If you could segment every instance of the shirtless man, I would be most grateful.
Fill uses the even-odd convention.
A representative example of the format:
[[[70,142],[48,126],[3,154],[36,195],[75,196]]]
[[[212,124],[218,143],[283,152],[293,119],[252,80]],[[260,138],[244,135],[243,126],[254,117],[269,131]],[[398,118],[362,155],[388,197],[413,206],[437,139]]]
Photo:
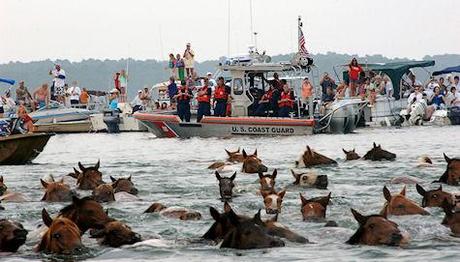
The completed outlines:
[[[33,97],[38,108],[42,108],[49,105],[49,95],[48,88],[48,84],[45,83],[40,87],[33,93]]]

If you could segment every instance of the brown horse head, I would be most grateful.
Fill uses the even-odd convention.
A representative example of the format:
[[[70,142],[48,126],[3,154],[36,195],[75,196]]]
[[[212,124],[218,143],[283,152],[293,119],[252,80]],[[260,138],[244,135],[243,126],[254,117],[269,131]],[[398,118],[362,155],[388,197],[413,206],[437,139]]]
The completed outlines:
[[[355,151],[355,149],[354,149],[350,151],[346,151],[346,150],[342,148],[342,149],[346,156],[346,160],[348,161],[353,160],[357,160],[361,158]]]
[[[460,236],[460,212],[458,211],[454,211],[455,206],[451,204],[446,200],[445,199],[441,205],[441,206],[445,214],[445,216],[442,221],[441,224],[449,227],[450,228],[452,233],[456,236]]]
[[[275,192],[274,190],[268,193],[263,191],[261,191],[264,200],[264,204],[266,211],[267,214],[274,214],[281,213],[282,202],[286,192],[286,190],[281,190],[283,191]]]
[[[418,214],[423,215],[429,215],[429,213],[421,207],[411,200],[406,197],[406,187],[405,185],[399,194],[392,195],[386,186],[384,186],[383,191],[384,196],[387,202],[385,204],[381,212],[381,214],[385,216],[394,215],[398,216],[401,215],[414,215]]]
[[[74,222],[69,219],[62,217],[58,217],[53,220],[45,209],[42,210],[42,219],[48,229],[43,236],[41,241],[36,251],[42,251],[48,253],[60,254],[64,254],[68,255],[73,253],[81,249],[83,245],[81,241],[81,233],[78,227]]]
[[[233,227],[225,236],[221,245],[220,248],[250,249],[263,248],[282,247],[286,244],[282,240],[276,237],[271,236],[263,225],[260,225],[260,214],[257,219],[257,213],[254,218],[250,219],[242,219],[234,213],[232,212],[228,214],[228,218],[229,222]]]
[[[91,197],[78,198],[74,196],[71,204],[65,207],[60,211],[60,215],[69,219],[76,223],[80,229],[82,233],[86,232],[88,229],[93,228],[99,229],[104,227],[106,223],[113,221],[107,214],[104,210],[100,203],[96,201]]]
[[[98,186],[99,185],[104,184],[103,180],[102,179],[102,174],[99,170],[100,165],[100,161],[98,161],[95,166],[89,167],[84,167],[79,161],[78,163],[79,169],[80,167],[81,172],[77,170],[74,167],[74,173],[70,173],[69,176],[70,176],[77,179],[77,185],[79,189],[84,190],[92,190]]]
[[[51,176],[52,181],[51,182],[47,182],[41,179],[40,180],[42,185],[45,190],[45,193],[41,200],[41,201],[52,202],[64,202],[71,201],[72,197],[76,195],[76,192],[72,190],[71,189],[69,185],[65,184],[63,179],[62,177],[59,181],[55,181],[53,177]]]
[[[460,181],[460,159],[458,158],[450,158],[445,154],[443,154],[446,162],[447,162],[447,166],[446,170],[440,178],[437,182],[445,183],[451,185],[455,185],[455,186],[459,185]]]
[[[296,161],[296,167],[310,167],[318,165],[324,165],[337,164],[337,162],[336,161],[321,154],[320,154],[313,150],[307,145],[307,150],[306,150],[298,161]]]
[[[376,161],[387,160],[393,160],[396,158],[396,154],[392,153],[381,148],[381,144],[377,146],[375,142],[373,144],[373,148],[365,154],[363,158],[366,160]]]
[[[0,252],[16,252],[19,248],[21,246],[25,243],[27,237],[28,231],[24,229],[21,223],[16,222],[6,219],[0,219]]]
[[[417,184],[416,183],[416,188],[418,193],[423,197],[422,202],[422,207],[441,207],[444,200],[446,200],[449,204],[453,204],[453,195],[449,193],[442,190],[442,185],[439,185],[439,188],[432,190],[427,191],[421,186]]]
[[[4,195],[8,188],[4,183],[4,179],[3,176],[0,176],[0,196]]]
[[[327,175],[318,175],[312,172],[301,173],[297,173],[293,170],[291,168],[291,172],[295,180],[293,184],[296,185],[304,187],[312,187],[320,189],[326,189],[328,185],[328,179]]]
[[[365,216],[361,214],[357,211],[351,208],[351,211],[354,217],[359,224],[359,228],[351,238],[347,242],[348,244],[357,245],[355,244],[370,245],[380,245],[399,246],[405,244],[408,240],[406,236],[400,231],[397,224],[392,221],[388,220],[385,216],[379,215],[375,215]]]
[[[273,173],[270,175],[264,175],[263,173],[259,173],[259,177],[260,189],[262,191],[272,192],[271,191],[275,190],[275,181],[277,174],[277,169],[274,169]]]
[[[303,221],[322,221],[326,218],[326,214],[327,206],[329,205],[330,201],[331,194],[330,192],[327,196],[321,197],[317,197],[309,199],[307,199],[300,193],[299,193],[301,201],[301,212],[303,217]]]
[[[240,153],[240,148],[237,149],[239,150],[233,151],[233,152],[226,149],[225,150],[228,156],[228,161],[234,163],[240,163],[244,161],[244,158],[242,153]]]
[[[111,202],[115,201],[114,190],[113,186],[109,184],[103,184],[98,186],[92,191],[92,195],[93,199],[99,202]]]
[[[265,172],[269,169],[264,165],[263,165],[261,160],[258,158],[257,153],[257,148],[255,151],[252,155],[248,155],[243,148],[242,152],[244,160],[243,163],[242,171],[246,173],[256,173]]]
[[[149,206],[149,208],[145,211],[143,212],[146,213],[154,213],[159,212],[167,208],[166,206],[160,203],[153,203],[153,204]]]
[[[123,245],[131,245],[141,241],[141,236],[137,233],[133,232],[131,228],[125,224],[119,221],[114,221],[107,223],[103,229],[95,229],[90,231],[91,238],[96,238],[100,239],[100,244],[112,247],[119,247]]]
[[[264,221],[261,220],[260,208],[259,211],[254,217],[254,222],[257,224],[262,225],[266,229],[268,234],[274,236],[286,239],[293,242],[300,243],[304,244],[309,242],[308,239],[290,230],[290,229],[278,222],[278,214],[277,214],[273,217]]]
[[[111,182],[112,180],[112,185],[114,189],[114,193],[122,192],[126,192],[132,194],[132,195],[136,195],[138,194],[138,190],[135,187],[130,176],[126,178],[121,178],[115,179],[114,177],[110,176]]]
[[[214,208],[210,206],[210,212],[211,216],[215,221],[208,231],[201,237],[205,239],[218,242],[219,241],[232,230],[234,226],[230,223],[229,218],[229,213],[234,213],[234,212],[230,205],[226,201],[224,204],[224,212],[220,213]]]
[[[221,200],[227,200],[232,198],[233,194],[233,190],[234,186],[235,186],[234,181],[236,177],[236,172],[230,177],[221,177],[219,173],[220,172],[215,171],[215,175],[217,179],[219,182],[219,190],[221,198]]]

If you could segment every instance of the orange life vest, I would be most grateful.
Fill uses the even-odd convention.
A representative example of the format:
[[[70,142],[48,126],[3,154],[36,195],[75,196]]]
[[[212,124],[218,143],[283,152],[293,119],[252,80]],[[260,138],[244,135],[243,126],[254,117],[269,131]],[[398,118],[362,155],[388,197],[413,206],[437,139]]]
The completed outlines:
[[[280,101],[278,103],[280,108],[281,107],[288,107],[293,108],[294,103],[292,99],[291,100],[291,96],[290,92],[282,92]],[[283,101],[281,100],[286,100],[284,99],[288,99],[288,101]]]
[[[188,93],[188,88],[186,87],[184,91],[185,92],[181,92],[181,90],[178,91],[180,95],[177,98],[178,101],[186,100],[190,100],[189,91]]]
[[[218,86],[215,88],[214,99],[227,100],[228,96],[225,86]]]
[[[209,87],[208,86],[204,86],[198,91],[202,91],[206,92],[202,95],[198,95],[197,97],[197,101],[199,102],[203,102],[208,103],[210,102],[210,96],[208,94],[208,89]]]
[[[270,89],[263,95],[261,100],[265,101],[266,100],[270,101],[272,99],[273,93],[273,89]]]

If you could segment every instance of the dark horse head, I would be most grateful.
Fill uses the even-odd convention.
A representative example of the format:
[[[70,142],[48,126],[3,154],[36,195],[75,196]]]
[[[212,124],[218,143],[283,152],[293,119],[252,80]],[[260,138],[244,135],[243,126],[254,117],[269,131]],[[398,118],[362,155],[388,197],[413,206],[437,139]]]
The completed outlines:
[[[301,155],[300,160],[296,161],[296,167],[310,167],[318,165],[326,165],[337,164],[337,162],[336,161],[317,152],[313,150],[307,145],[306,149],[308,149]]]
[[[136,189],[133,182],[132,183],[132,179],[131,174],[129,177],[125,178],[121,178],[115,179],[114,177],[110,176],[111,182],[112,180],[112,185],[114,189],[114,193],[122,192],[126,192],[133,195],[137,195],[138,193],[138,189]]]
[[[459,211],[455,211],[455,206],[447,202],[447,200],[444,200],[441,206],[442,207],[445,214],[445,216],[441,224],[442,224],[450,228],[452,233],[456,236],[460,236],[460,213]]]
[[[141,241],[141,236],[137,233],[133,232],[131,228],[127,225],[119,221],[113,221],[106,224],[103,229],[95,229],[90,231],[91,238],[95,238],[100,239],[100,243],[107,246],[114,247],[119,247],[123,245],[129,245],[134,244]]]
[[[89,167],[84,167],[79,161],[78,163],[79,169],[80,167],[81,172],[74,168],[74,173],[71,173],[68,175],[74,178],[77,179],[77,185],[79,189],[84,190],[92,190],[98,186],[99,185],[104,184],[103,180],[102,179],[102,174],[99,170],[100,165],[100,161],[98,161],[95,166]]]
[[[377,146],[375,142],[373,144],[373,148],[365,154],[363,158],[366,160],[376,161],[387,160],[393,160],[396,158],[396,154],[392,153],[381,148],[381,144]]]
[[[447,162],[447,166],[446,170],[443,174],[436,183],[437,182],[445,183],[445,184],[458,186],[460,182],[460,159],[458,158],[450,158],[445,154],[443,154],[446,162]]]
[[[387,219],[386,216],[379,215],[375,215],[365,216],[361,214],[357,211],[353,209],[350,209],[355,219],[359,224],[359,228],[351,238],[347,242],[348,244],[357,245],[355,244],[368,245],[380,245],[399,246],[404,244],[408,241],[407,237],[403,235],[399,229],[397,224]]]
[[[0,176],[0,196],[2,196],[7,191],[8,187],[7,188],[6,184],[4,184],[4,180],[3,176]]]
[[[233,190],[234,186],[235,186],[234,181],[236,177],[236,172],[230,177],[221,177],[219,173],[219,172],[216,171],[215,174],[216,177],[219,182],[219,189],[220,195],[222,200],[228,200],[232,198],[233,194]]]
[[[24,229],[23,225],[17,222],[6,219],[0,219],[0,252],[16,252],[19,248],[21,246],[26,242],[28,231]]]
[[[346,156],[346,160],[348,161],[353,160],[357,160],[361,158],[355,151],[355,149],[348,151],[346,151],[346,150],[342,148],[342,149]]]

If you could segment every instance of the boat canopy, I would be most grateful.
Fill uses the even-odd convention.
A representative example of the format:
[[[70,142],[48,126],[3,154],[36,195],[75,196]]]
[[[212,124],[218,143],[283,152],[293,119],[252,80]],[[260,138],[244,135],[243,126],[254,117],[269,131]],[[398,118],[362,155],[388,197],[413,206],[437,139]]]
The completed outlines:
[[[448,67],[442,70],[433,72],[432,76],[433,75],[434,76],[446,74],[453,73],[460,73],[460,65],[458,66]]]
[[[403,75],[408,73],[410,68],[425,67],[435,66],[435,60],[426,60],[424,61],[414,61],[396,62],[377,64],[362,64],[363,69],[366,71],[380,72],[386,74],[391,80],[393,85],[394,91],[393,95],[397,100],[400,99],[400,83]],[[343,77],[344,81],[348,82],[348,71],[343,71]]]
[[[221,65],[220,64],[219,69],[223,71],[241,71],[257,73],[271,72],[294,71],[301,71],[302,69],[301,67],[294,65],[290,63],[254,63],[250,65],[235,64],[237,65]]]
[[[0,82],[6,83],[12,85],[16,84],[15,83],[15,80],[6,78],[1,78],[0,76]]]

